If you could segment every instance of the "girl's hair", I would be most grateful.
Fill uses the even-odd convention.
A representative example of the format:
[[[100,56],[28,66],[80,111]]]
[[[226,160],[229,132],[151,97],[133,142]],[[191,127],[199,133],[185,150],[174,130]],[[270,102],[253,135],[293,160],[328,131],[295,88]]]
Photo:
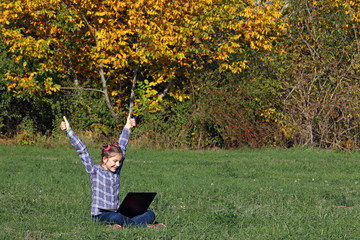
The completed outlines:
[[[103,157],[107,157],[107,158],[113,154],[119,154],[123,155],[121,150],[119,146],[115,144],[112,144],[110,145],[106,143],[107,144],[103,144],[102,149],[101,157],[103,160]]]

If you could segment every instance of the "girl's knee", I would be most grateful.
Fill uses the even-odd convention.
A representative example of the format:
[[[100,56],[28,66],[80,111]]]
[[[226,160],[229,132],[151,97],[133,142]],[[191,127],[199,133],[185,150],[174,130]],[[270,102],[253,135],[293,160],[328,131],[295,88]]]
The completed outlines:
[[[150,210],[148,210],[147,213],[150,218],[154,220],[155,220],[156,216],[154,212]]]
[[[118,223],[118,218],[117,214],[113,213],[106,213],[102,215],[101,215],[99,219],[102,222],[110,224],[117,223]]]

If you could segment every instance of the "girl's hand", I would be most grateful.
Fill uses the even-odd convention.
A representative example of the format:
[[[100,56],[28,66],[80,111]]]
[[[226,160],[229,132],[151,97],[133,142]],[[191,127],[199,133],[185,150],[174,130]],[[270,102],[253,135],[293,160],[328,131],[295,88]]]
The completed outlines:
[[[127,120],[126,125],[125,123],[125,128],[131,129],[132,127],[136,126],[136,123],[134,118],[131,118],[130,114],[129,113]]]
[[[70,130],[70,126],[68,121],[67,120],[65,116],[63,116],[63,120],[65,120],[61,122],[60,126],[61,130],[69,132],[68,131]]]

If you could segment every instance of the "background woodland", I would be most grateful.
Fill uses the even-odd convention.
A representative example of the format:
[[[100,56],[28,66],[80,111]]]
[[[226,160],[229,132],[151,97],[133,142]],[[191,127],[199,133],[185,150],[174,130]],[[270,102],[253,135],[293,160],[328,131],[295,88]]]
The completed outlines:
[[[78,133],[97,141],[116,137],[122,128],[129,110],[137,120],[138,126],[133,133],[133,143],[143,147],[196,149],[276,146],[287,147],[304,145],[325,148],[356,149],[360,148],[359,135],[359,97],[360,3],[349,0],[321,0],[317,1],[287,0],[254,1],[250,0],[198,0],[194,1],[152,0],[98,0],[51,0],[45,1],[1,0],[0,8],[0,137],[21,144],[35,144],[42,138],[51,139],[61,134],[58,127],[63,115],[67,116],[73,128]]]

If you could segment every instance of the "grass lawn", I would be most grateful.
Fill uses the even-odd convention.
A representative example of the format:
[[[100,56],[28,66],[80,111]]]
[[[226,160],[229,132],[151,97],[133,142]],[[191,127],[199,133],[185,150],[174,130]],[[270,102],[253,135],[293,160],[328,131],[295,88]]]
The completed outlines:
[[[360,153],[351,154],[317,150],[296,149],[284,150],[275,150],[201,151],[156,151],[129,149],[121,175],[120,199],[129,191],[154,191],[159,192],[150,208],[157,214],[157,221],[166,224],[166,229],[151,229],[133,228],[118,230],[94,223],[90,219],[90,185],[88,177],[75,150],[70,148],[44,149],[34,147],[0,146],[0,239],[360,239],[360,195],[359,191],[360,179]],[[90,153],[97,162],[100,158],[100,151],[91,148]]]

